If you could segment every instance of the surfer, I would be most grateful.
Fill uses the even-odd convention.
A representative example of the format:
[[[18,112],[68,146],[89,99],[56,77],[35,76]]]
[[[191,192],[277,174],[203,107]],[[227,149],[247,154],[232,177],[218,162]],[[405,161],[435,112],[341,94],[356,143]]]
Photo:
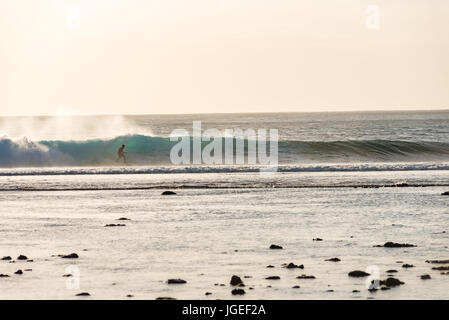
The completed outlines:
[[[127,162],[126,163],[126,158],[125,156],[126,152],[124,152],[125,145],[123,144],[119,149],[117,153],[118,153],[118,157],[117,161],[119,161],[123,158],[124,163],[126,164]]]

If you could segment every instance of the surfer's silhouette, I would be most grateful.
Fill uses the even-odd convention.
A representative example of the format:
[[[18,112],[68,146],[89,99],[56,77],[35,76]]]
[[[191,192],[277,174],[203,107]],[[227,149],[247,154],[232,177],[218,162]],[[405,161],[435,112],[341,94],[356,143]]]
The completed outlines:
[[[123,159],[124,163],[127,164],[126,159],[126,155],[125,157],[126,152],[124,152],[125,145],[123,144],[119,149],[117,153],[118,154],[118,158],[117,161],[120,161],[120,159]]]

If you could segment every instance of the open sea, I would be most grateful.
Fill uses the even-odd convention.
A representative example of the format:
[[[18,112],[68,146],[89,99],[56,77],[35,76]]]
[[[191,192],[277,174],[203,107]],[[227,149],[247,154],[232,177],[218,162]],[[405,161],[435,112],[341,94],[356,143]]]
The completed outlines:
[[[86,299],[75,294],[89,291],[91,299],[154,299],[158,297],[171,297],[179,299],[449,299],[449,274],[431,268],[449,265],[429,264],[426,260],[449,259],[449,196],[440,195],[449,189],[449,111],[412,111],[408,112],[365,112],[118,116],[52,117],[0,117],[0,257],[11,256],[12,260],[0,260],[0,274],[10,275],[0,279],[0,299]],[[169,152],[177,142],[169,140],[172,130],[184,129],[192,133],[192,121],[201,121],[202,130],[217,128],[226,138],[225,129],[278,129],[278,171],[264,172],[260,164],[172,164]],[[370,279],[386,279],[389,273],[406,284],[389,290],[368,291]],[[245,296],[233,296],[229,282],[232,275],[239,275],[245,283]],[[413,244],[417,247],[401,248],[373,247],[389,241]],[[117,162],[117,150],[123,143],[129,165]],[[372,274],[369,278],[350,278],[347,272],[361,270]],[[282,263],[304,264],[304,269],[286,269]],[[172,278],[183,278],[187,283],[174,285],[165,283]],[[57,255],[77,253],[78,259],[64,259]],[[301,274],[313,275],[316,279],[297,279]],[[160,194],[168,189],[177,194],[167,197]],[[281,245],[283,250],[269,250],[271,244]],[[431,275],[431,280],[421,280],[420,275]],[[324,261],[336,256],[341,262]],[[270,276],[279,276],[280,280],[266,280]],[[124,226],[104,227],[108,224],[124,224]],[[18,255],[24,255],[29,259],[17,260]],[[245,153],[249,141],[244,139]],[[19,269],[24,272],[20,275],[13,274]],[[414,265],[406,269],[403,264]]]

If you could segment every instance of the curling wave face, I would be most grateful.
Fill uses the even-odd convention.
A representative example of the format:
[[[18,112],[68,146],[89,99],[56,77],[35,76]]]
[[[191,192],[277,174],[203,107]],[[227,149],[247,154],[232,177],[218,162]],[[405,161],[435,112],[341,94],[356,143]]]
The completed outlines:
[[[141,135],[126,135],[108,139],[94,139],[75,141],[62,141],[54,140],[30,141],[25,138],[16,141],[6,137],[0,139],[0,168],[38,167],[113,167],[122,165],[117,161],[117,150],[122,144],[126,145],[130,163],[135,166],[165,166],[169,168],[165,171],[194,170],[211,170],[215,172],[243,170],[248,171],[259,169],[249,166],[241,166],[234,168],[215,166],[202,166],[204,169],[182,169],[171,168],[170,150],[178,141],[171,141],[166,137],[156,137]],[[449,159],[449,143],[442,142],[378,140],[350,140],[348,141],[279,141],[279,165],[286,165],[285,170],[293,171],[310,170],[318,171],[353,170],[376,170],[388,167],[390,170],[395,167],[399,168],[421,167],[420,169],[433,169],[435,165],[402,165],[398,166],[390,163],[401,162],[409,163],[424,161],[429,162],[434,161],[440,163]],[[336,163],[336,166],[322,165],[326,163]],[[439,164],[437,168],[446,169],[445,165]],[[374,164],[388,161],[389,165]],[[356,163],[375,163],[370,165],[361,165]],[[245,140],[245,152],[246,154],[248,141]],[[209,143],[203,141],[203,147]],[[139,170],[131,168],[127,171]]]

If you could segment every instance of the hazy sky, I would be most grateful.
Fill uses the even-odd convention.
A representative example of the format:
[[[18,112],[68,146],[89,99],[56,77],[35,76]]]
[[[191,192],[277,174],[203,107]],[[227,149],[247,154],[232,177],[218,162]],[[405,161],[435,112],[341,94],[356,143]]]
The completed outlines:
[[[0,0],[0,115],[83,114],[112,114],[252,112],[449,108],[449,0],[146,0]],[[370,4],[379,7],[380,19],[376,20],[375,9],[367,9]]]

